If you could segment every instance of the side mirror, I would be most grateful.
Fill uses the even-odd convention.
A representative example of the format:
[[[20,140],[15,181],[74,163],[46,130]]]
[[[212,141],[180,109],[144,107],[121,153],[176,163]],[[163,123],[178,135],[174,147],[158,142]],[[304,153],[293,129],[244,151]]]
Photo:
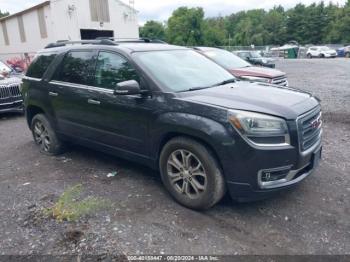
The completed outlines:
[[[141,94],[142,92],[141,90],[138,82],[134,80],[128,80],[130,81],[126,81],[118,83],[114,91],[114,94],[117,95],[132,95]]]

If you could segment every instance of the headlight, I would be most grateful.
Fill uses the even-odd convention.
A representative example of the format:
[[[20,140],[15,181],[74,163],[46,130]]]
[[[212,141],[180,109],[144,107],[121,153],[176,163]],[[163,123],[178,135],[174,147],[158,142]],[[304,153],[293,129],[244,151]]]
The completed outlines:
[[[253,144],[259,146],[281,146],[290,145],[290,138],[287,125],[284,119],[267,115],[251,112],[246,111],[230,110],[228,116],[229,121],[238,132],[242,135],[244,139]]]
[[[270,83],[270,79],[262,77],[246,76],[241,76],[241,79],[250,81],[259,82]]]

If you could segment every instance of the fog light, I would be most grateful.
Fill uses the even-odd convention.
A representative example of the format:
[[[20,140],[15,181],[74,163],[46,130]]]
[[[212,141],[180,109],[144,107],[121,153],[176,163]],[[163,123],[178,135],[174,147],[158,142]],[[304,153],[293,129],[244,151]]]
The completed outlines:
[[[286,178],[289,173],[289,171],[292,169],[288,168],[284,168],[286,169],[278,170],[268,170],[262,171],[261,176],[261,182],[270,182],[280,180]]]

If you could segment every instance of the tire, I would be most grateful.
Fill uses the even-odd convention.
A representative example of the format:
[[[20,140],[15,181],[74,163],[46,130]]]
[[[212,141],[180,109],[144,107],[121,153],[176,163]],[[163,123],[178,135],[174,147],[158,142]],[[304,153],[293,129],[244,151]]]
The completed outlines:
[[[324,54],[320,54],[319,57],[320,58],[325,58]]]
[[[42,153],[51,156],[57,155],[62,153],[64,147],[62,142],[58,138],[50,123],[44,114],[38,114],[33,117],[31,124],[31,129],[33,137],[35,144],[39,146]]]
[[[345,55],[346,58],[350,58],[350,52],[347,52]]]
[[[217,161],[209,149],[200,143],[192,139],[184,137],[178,137],[171,140],[164,146],[160,155],[160,159],[159,163],[161,176],[164,186],[175,200],[186,207],[197,210],[206,210],[213,206],[222,199],[226,191],[225,181],[220,167]],[[181,172],[179,163],[183,163]],[[174,156],[178,160],[174,162]],[[188,159],[187,165],[184,159]]]
[[[307,54],[307,58],[312,59],[312,55],[311,54]]]

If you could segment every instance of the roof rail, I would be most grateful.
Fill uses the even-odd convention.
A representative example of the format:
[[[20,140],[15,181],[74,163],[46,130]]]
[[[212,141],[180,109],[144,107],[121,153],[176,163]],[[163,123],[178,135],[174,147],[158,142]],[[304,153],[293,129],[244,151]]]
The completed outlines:
[[[123,38],[105,37],[99,37],[95,39],[98,40],[110,40],[116,43],[156,43],[167,44],[166,42],[159,39],[143,38]]]
[[[116,45],[118,44],[109,39],[101,39],[99,40],[88,40],[74,41],[64,40],[60,40],[55,43],[51,43],[46,46],[45,49],[58,47],[62,47],[68,45],[78,44],[85,45],[83,44],[101,45]]]

